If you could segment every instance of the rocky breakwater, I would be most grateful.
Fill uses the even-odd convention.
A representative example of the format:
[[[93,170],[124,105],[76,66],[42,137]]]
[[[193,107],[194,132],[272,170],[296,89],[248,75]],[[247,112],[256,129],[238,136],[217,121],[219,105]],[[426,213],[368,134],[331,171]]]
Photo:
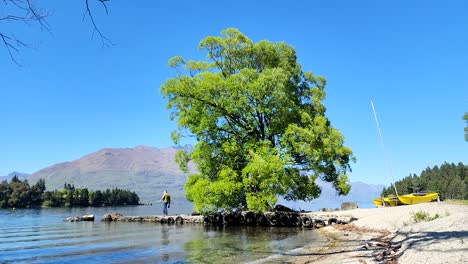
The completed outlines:
[[[162,216],[158,215],[146,216],[125,216],[121,214],[116,212],[107,213],[102,217],[101,221],[104,222],[148,222],[166,224],[172,224],[195,223],[203,223],[203,216],[197,215],[184,215]]]
[[[262,226],[283,227],[294,227],[319,228],[336,224],[348,224],[357,219],[353,217],[344,215],[327,214],[327,215],[310,212],[280,211],[274,211],[262,213],[249,211],[237,211],[235,212],[223,212],[211,213],[203,215],[185,215],[163,216],[125,216],[119,213],[108,213],[103,216],[101,221],[106,222],[149,222],[167,224],[200,223],[199,224],[223,226],[235,226],[244,225],[253,226],[258,225]]]
[[[307,212],[309,213],[302,213],[301,215],[302,223],[304,227],[310,227],[319,228],[331,225],[340,224],[338,225],[343,225],[348,224],[358,219],[354,217],[346,215],[339,215],[331,213],[329,214],[322,214],[311,212]]]

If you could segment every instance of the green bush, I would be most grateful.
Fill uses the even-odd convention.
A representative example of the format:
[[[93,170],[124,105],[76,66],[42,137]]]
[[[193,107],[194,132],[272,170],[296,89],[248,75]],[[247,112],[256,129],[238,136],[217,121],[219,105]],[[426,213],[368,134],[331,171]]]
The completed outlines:
[[[47,207],[57,207],[90,206],[113,205],[111,206],[122,205],[139,205],[139,198],[137,194],[128,190],[124,190],[116,188],[108,189],[104,192],[99,190],[91,193],[87,188],[79,189],[70,184],[64,183],[64,189],[51,191],[45,191],[45,181],[41,179],[35,185],[30,186],[27,180],[21,181],[16,175],[9,183],[5,180],[0,183],[0,208],[27,208],[40,206]]]
[[[434,216],[430,216],[430,214],[426,212],[422,211],[417,211],[419,212],[412,213],[412,220],[416,223],[423,222],[427,222],[432,221],[436,219],[441,217],[440,215],[436,213]]]
[[[43,202],[42,205],[44,207],[53,207],[54,205],[52,201],[48,200],[47,200]]]

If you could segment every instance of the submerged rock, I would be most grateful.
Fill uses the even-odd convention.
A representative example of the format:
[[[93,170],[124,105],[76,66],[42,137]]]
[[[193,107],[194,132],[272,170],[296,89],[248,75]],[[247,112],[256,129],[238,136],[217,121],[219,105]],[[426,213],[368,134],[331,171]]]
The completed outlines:
[[[87,221],[94,221],[95,217],[92,213],[91,215],[84,215],[80,217],[81,216],[69,217],[64,219],[64,221],[68,222],[72,222]]]
[[[80,221],[78,216],[74,217],[68,217],[64,219],[64,221],[69,222],[76,222]]]
[[[112,212],[110,213],[106,213],[101,220],[103,222],[110,222],[118,220],[118,218],[124,216],[121,214],[116,212]]]
[[[91,215],[83,215],[80,219],[80,221],[94,221],[95,217],[92,213]]]

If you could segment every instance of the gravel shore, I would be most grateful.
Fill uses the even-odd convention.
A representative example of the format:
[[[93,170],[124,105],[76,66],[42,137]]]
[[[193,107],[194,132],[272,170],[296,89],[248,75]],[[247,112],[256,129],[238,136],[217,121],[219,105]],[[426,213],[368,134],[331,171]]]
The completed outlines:
[[[287,257],[282,263],[412,263],[468,263],[468,206],[435,202],[406,206],[351,210],[329,213],[323,212],[324,215],[346,215],[359,219],[348,225],[338,225],[328,226],[319,230],[327,237],[328,241],[325,246],[309,245],[304,247],[300,253]],[[422,212],[435,219],[428,221],[415,222],[414,215],[418,212]]]

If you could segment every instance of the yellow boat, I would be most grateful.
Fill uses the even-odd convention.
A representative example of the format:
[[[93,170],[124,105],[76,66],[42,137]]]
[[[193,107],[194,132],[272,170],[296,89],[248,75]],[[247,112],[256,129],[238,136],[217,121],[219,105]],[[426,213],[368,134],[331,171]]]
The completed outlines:
[[[402,195],[398,195],[397,197],[393,196],[377,198],[373,199],[373,203],[378,207],[384,206],[388,206],[392,207],[400,205],[408,205],[422,203],[430,202],[438,200],[438,194],[436,193],[412,193],[414,194]]]
[[[414,194],[403,195],[399,195],[398,197],[399,201],[403,204],[409,205],[413,204],[424,203],[430,202],[438,200],[438,194],[436,193],[412,193]]]
[[[383,197],[379,198],[373,199],[374,204],[378,207],[385,206],[389,206],[393,207],[396,206],[401,205],[401,202],[397,199],[399,198],[393,197],[386,197],[382,198]]]

